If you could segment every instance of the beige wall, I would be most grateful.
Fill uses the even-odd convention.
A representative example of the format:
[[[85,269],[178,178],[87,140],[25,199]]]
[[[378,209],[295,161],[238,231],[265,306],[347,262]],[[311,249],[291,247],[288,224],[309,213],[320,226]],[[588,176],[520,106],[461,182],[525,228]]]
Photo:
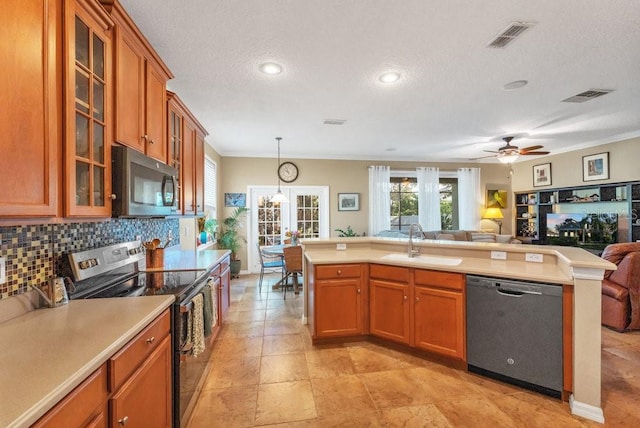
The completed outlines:
[[[486,165],[419,162],[400,162],[325,160],[295,159],[286,158],[282,161],[292,161],[299,167],[299,178],[291,185],[310,186],[328,186],[330,201],[330,220],[329,229],[332,236],[337,236],[336,228],[345,229],[349,226],[357,233],[361,235],[368,230],[368,165],[389,165],[394,170],[412,170],[419,166],[437,166],[443,171],[454,171],[460,167],[482,167],[481,175],[483,190],[487,184],[507,190],[511,194],[508,165],[496,164]],[[277,185],[277,160],[272,158],[255,158],[223,157],[221,163],[222,180],[219,189],[221,196],[226,192],[247,192],[248,185]],[[360,193],[360,211],[337,211],[337,193]],[[502,232],[511,234],[509,220],[511,216],[511,209],[506,209],[504,215],[506,220]],[[232,208],[225,208],[220,204],[219,216],[224,217],[231,212]],[[482,227],[493,227],[492,222],[483,221]],[[244,261],[247,255],[242,255]]]
[[[534,188],[538,190],[549,188],[555,188],[620,182],[640,180],[640,168],[638,164],[640,157],[640,137],[581,150],[543,157],[536,157],[525,162],[519,162],[513,165],[514,174],[512,180],[512,188],[513,192],[520,191],[533,190],[533,166],[545,163],[551,163],[552,185]],[[609,152],[609,165],[610,179],[606,180],[586,182],[582,181],[582,157],[603,152]]]

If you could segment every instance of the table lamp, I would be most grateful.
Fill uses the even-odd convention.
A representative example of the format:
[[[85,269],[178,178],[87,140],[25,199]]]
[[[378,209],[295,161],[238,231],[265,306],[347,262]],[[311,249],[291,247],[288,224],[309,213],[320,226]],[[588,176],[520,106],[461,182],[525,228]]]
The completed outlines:
[[[502,213],[500,209],[498,208],[487,208],[485,211],[483,218],[493,220],[499,227],[499,234],[501,234],[501,231],[502,221],[498,220],[504,218]]]

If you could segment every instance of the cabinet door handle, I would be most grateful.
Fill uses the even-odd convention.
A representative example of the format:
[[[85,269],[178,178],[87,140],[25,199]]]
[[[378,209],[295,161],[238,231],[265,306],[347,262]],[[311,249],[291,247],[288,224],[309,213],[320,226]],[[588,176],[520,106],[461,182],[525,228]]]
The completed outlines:
[[[416,297],[415,300],[417,302],[421,301],[420,300],[419,297]]]
[[[148,344],[152,344],[155,340],[155,337],[153,336],[151,337],[146,339],[146,341]]]
[[[116,200],[117,199],[117,195],[116,194],[112,194],[108,197],[112,200]]]
[[[146,141],[149,139],[148,134],[147,136],[146,134],[142,136],[141,139],[145,140]]]
[[[339,268],[337,271],[337,275],[341,275],[342,273],[342,272]]]
[[[149,144],[155,144],[154,140],[149,140]]]
[[[404,298],[404,300],[407,300],[408,298],[409,297],[405,295]]]
[[[359,287],[357,290],[357,294],[361,294],[361,290]]]
[[[121,426],[125,426],[127,424],[128,420],[128,416],[126,416],[118,420],[118,422]]]

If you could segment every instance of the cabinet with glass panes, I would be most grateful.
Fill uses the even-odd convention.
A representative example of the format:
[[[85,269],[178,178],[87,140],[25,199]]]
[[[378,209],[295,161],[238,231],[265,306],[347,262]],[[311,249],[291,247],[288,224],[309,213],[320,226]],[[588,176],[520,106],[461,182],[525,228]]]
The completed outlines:
[[[64,19],[65,36],[68,61],[65,65],[66,87],[74,89],[66,92],[65,110],[66,114],[65,153],[65,215],[70,216],[109,216],[111,212],[110,193],[111,171],[110,146],[112,122],[111,107],[111,76],[110,71],[111,43],[113,20],[91,0],[78,0],[66,9]]]

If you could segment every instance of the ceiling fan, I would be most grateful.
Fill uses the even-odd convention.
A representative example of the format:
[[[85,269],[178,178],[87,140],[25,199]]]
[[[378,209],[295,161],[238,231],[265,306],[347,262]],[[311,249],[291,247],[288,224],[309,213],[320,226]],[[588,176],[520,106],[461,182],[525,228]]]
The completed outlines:
[[[544,147],[540,145],[532,146],[520,149],[516,146],[510,144],[514,137],[512,136],[503,137],[503,139],[506,143],[506,145],[498,149],[498,151],[485,150],[483,151],[496,154],[492,155],[469,159],[472,160],[477,160],[492,157],[496,157],[501,163],[512,163],[521,155],[545,155],[551,153],[548,151],[537,151]]]

